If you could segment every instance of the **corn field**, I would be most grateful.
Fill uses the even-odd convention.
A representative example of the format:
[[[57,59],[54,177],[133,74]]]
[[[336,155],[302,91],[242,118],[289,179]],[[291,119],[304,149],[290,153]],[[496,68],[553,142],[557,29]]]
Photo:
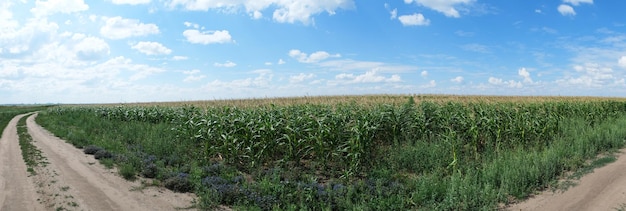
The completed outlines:
[[[376,103],[360,104],[355,101],[328,104],[318,103],[303,103],[286,105],[266,104],[255,106],[147,106],[63,106],[51,108],[40,115],[44,126],[54,128],[51,121],[57,121],[67,126],[77,119],[97,119],[103,121],[166,125],[172,140],[157,146],[173,149],[163,153],[149,152],[164,160],[160,165],[167,169],[167,157],[177,156],[184,160],[192,160],[193,166],[186,172],[197,176],[199,181],[208,176],[199,170],[195,174],[193,169],[218,163],[230,166],[238,172],[251,175],[253,171],[262,171],[274,168],[295,169],[301,170],[328,189],[333,181],[339,181],[343,184],[355,184],[384,173],[389,181],[402,181],[405,198],[401,199],[399,210],[425,207],[436,209],[492,208],[499,202],[506,202],[508,195],[524,197],[524,193],[503,189],[503,181],[488,187],[501,194],[491,199],[469,200],[478,204],[452,202],[445,190],[439,190],[433,185],[431,195],[418,200],[425,188],[423,180],[435,175],[448,184],[456,178],[489,174],[476,172],[491,163],[496,163],[513,152],[539,152],[557,145],[557,141],[568,135],[565,127],[575,120],[581,123],[578,127],[595,128],[619,118],[623,118],[626,113],[626,102],[612,99],[600,100],[579,99],[575,100],[540,100],[528,102],[507,100],[485,101],[432,100],[427,97],[402,97],[403,103]],[[598,143],[593,154],[623,146],[623,136],[617,140]],[[137,142],[125,137],[115,141],[127,146],[117,149],[133,149],[147,147],[151,142]],[[565,161],[544,174],[551,176],[545,180],[552,180],[562,172],[574,168]],[[81,137],[71,132],[57,132],[68,139],[82,140],[79,145],[92,144],[89,137]],[[332,203],[322,200],[321,208],[344,208],[336,201]],[[217,203],[231,205],[243,202],[225,200],[223,195]],[[285,209],[289,207],[265,207],[258,205],[263,209]],[[145,167],[141,162],[136,162],[138,172]],[[202,192],[201,183],[197,181],[196,192]],[[275,182],[284,183],[285,179],[279,179]],[[442,207],[447,202],[452,207]]]

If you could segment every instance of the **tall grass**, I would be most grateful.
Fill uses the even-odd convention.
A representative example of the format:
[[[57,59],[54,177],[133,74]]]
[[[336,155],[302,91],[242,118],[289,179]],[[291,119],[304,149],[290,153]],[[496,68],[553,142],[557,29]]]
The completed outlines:
[[[605,151],[622,147],[625,133],[626,102],[612,99],[566,98],[538,98],[526,103],[512,98],[475,98],[453,97],[462,100],[438,99],[432,96],[408,96],[401,102],[360,104],[355,100],[331,103],[258,104],[251,106],[216,105],[205,107],[184,106],[178,107],[154,106],[83,106],[51,108],[39,115],[38,122],[53,132],[78,146],[97,145],[115,153],[114,160],[128,172],[161,180],[164,186],[180,191],[193,191],[200,195],[200,206],[211,207],[221,204],[243,209],[327,209],[404,210],[408,209],[461,210],[494,209],[501,203],[508,203],[511,198],[520,199],[537,189],[545,188],[562,173],[579,168],[587,160]]]

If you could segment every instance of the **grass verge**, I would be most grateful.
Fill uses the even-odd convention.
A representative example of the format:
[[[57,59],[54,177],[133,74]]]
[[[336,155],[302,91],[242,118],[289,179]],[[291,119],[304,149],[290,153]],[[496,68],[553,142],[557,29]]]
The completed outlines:
[[[45,157],[42,156],[41,151],[34,146],[32,142],[33,142],[32,138],[28,132],[26,124],[26,118],[32,114],[24,116],[18,121],[17,126],[17,130],[19,138],[19,144],[22,152],[22,156],[25,163],[27,167],[27,171],[32,175],[36,175],[35,168],[39,165],[45,165]]]

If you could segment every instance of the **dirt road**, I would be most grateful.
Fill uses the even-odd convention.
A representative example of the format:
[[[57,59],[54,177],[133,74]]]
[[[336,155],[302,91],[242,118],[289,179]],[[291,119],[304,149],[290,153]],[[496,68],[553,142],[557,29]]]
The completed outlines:
[[[28,176],[27,168],[22,158],[20,146],[19,145],[16,125],[20,118],[25,115],[20,115],[13,118],[5,129],[0,140],[0,210],[44,210],[44,207],[39,204],[37,200],[38,197],[33,184]]]
[[[588,174],[581,178],[577,185],[568,189],[564,192],[559,192],[545,191],[533,197],[528,200],[512,206],[507,210],[539,210],[554,211],[561,210],[565,211],[586,210],[621,210],[626,208],[626,150],[622,150],[618,155],[618,159],[614,162],[600,168],[595,169],[593,173]]]
[[[195,197],[191,194],[175,193],[163,188],[142,186],[139,181],[131,182],[125,180],[118,175],[115,170],[107,169],[91,156],[86,155],[80,150],[53,135],[35,123],[36,113],[27,118],[28,133],[32,136],[35,145],[46,159],[44,163],[35,168],[36,175],[30,176],[22,159],[16,129],[16,123],[21,116],[15,117],[7,127],[0,142],[0,210],[131,210],[135,211],[148,210],[173,210],[190,207]]]

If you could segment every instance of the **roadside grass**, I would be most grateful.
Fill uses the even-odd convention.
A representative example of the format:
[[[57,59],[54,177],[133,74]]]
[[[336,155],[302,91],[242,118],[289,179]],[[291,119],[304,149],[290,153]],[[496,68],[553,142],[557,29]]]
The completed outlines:
[[[532,103],[499,101],[495,102],[421,102],[409,97],[404,104],[361,105],[352,103],[334,105],[310,104],[277,106],[273,105],[247,108],[227,107],[196,108],[192,107],[76,107],[54,108],[40,113],[37,122],[62,138],[81,148],[101,148],[111,153],[111,158],[99,160],[119,167],[121,176],[131,178],[142,177],[155,179],[156,183],[178,192],[195,192],[199,197],[197,207],[203,209],[228,206],[238,210],[297,210],[302,209],[325,210],[493,210],[502,205],[524,199],[537,190],[549,188],[566,172],[585,172],[586,166],[598,166],[612,161],[608,157],[589,162],[597,156],[623,147],[626,132],[626,103],[616,101],[561,101],[549,100]]]
[[[0,134],[1,136],[4,131],[4,130],[11,119],[17,115],[31,112],[36,111],[43,110],[50,107],[51,106],[0,106]]]
[[[24,116],[18,121],[17,126],[17,130],[19,138],[19,143],[21,150],[23,159],[26,164],[28,172],[32,175],[36,175],[35,168],[39,165],[46,165],[45,159],[42,155],[40,150],[35,147],[32,142],[33,142],[32,138],[28,132],[26,125],[26,118],[32,114]]]

